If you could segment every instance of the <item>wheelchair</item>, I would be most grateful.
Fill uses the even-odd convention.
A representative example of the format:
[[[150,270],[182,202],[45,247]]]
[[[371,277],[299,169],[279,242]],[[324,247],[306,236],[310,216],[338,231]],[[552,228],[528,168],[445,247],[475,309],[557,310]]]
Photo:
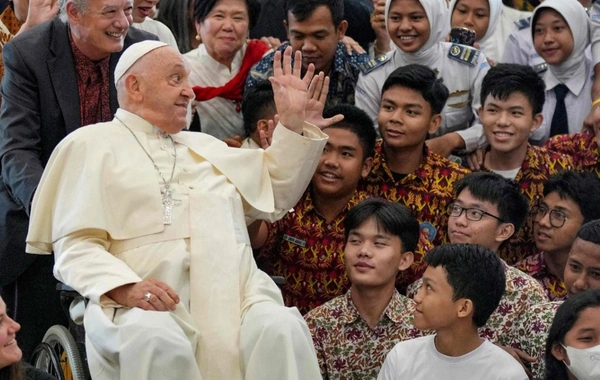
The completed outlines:
[[[70,307],[75,300],[82,300],[83,298],[79,293],[65,284],[59,283],[56,290],[60,292],[60,299],[63,310],[69,317],[69,328],[59,325],[51,326],[46,333],[42,341],[35,349],[30,363],[36,368],[52,375],[59,380],[91,380],[91,376],[88,368],[85,347],[85,332],[83,324],[78,324],[71,318]],[[280,287],[285,284],[285,279],[280,276],[270,276],[273,281]]]

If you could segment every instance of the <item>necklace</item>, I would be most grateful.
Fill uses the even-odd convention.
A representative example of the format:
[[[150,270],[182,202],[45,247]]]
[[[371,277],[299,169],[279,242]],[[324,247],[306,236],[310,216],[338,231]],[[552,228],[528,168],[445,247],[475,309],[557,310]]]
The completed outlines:
[[[176,148],[172,136],[168,134],[167,135],[171,142],[173,147],[173,152],[174,158],[173,165],[169,181],[166,180],[160,171],[157,165],[151,156],[143,146],[135,134],[121,119],[116,116],[115,117],[118,121],[125,126],[128,131],[130,132],[144,152],[151,161],[155,169],[164,183],[165,189],[164,193],[162,194],[163,222],[166,226],[172,224],[172,210],[174,206],[179,206],[181,202],[179,200],[173,199],[170,184],[173,178],[177,159]]]

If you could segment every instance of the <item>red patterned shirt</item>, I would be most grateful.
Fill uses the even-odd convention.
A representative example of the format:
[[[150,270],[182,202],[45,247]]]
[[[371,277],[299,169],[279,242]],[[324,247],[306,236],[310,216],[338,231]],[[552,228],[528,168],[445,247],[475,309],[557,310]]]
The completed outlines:
[[[280,220],[269,225],[269,232],[267,241],[256,257],[257,265],[270,275],[283,276],[286,281],[282,289],[284,299],[286,306],[296,306],[302,314],[344,293],[349,287],[349,282],[346,274],[343,253],[345,244],[344,231],[344,222],[348,210],[362,200],[368,197],[368,193],[356,191],[346,207],[332,222],[327,222],[314,206],[310,186],[293,209]]]
[[[544,147],[553,151],[570,156],[578,169],[595,173],[600,177],[600,152],[595,135],[587,133],[580,133],[571,135],[560,135],[552,137],[545,143]]]
[[[515,178],[515,182],[519,184],[521,190],[530,202],[530,208],[539,204],[543,198],[543,187],[546,181],[553,175],[564,171],[573,170],[575,167],[571,158],[565,155],[550,151],[544,148],[529,145],[522,165]],[[507,262],[507,264],[512,265],[536,253],[536,249],[533,234],[533,219],[529,216],[519,232],[511,238],[507,244],[500,248],[499,252],[499,256]],[[493,171],[485,166],[482,170],[489,171]]]
[[[1,54],[2,50],[6,43],[10,41],[17,34],[23,24],[17,19],[15,14],[11,6],[7,6],[0,16],[0,81],[3,77],[4,73],[4,65]]]
[[[401,295],[395,290],[390,302],[380,318],[376,327],[372,329],[362,317],[353,304],[350,290],[344,295],[336,298],[313,310],[305,316],[306,321],[311,332],[321,371],[324,380],[361,379],[376,379],[379,371],[388,352],[399,342],[422,336],[422,332],[414,327],[413,316],[415,305],[414,301]]]
[[[565,300],[567,296],[567,291],[563,280],[559,277],[549,272],[544,260],[544,252],[539,252],[532,256],[528,257],[521,261],[515,264],[516,268],[530,275],[540,283],[544,289],[550,301],[558,301]]]
[[[453,184],[470,171],[432,152],[424,144],[423,153],[423,160],[415,171],[396,182],[387,162],[382,149],[382,141],[378,141],[372,169],[368,176],[363,180],[362,185],[366,191],[375,196],[382,197],[394,202],[399,202],[407,206],[419,221],[422,229],[426,229],[429,234],[429,240],[436,246],[448,242],[447,234],[448,216],[446,211],[447,205],[454,200]]]

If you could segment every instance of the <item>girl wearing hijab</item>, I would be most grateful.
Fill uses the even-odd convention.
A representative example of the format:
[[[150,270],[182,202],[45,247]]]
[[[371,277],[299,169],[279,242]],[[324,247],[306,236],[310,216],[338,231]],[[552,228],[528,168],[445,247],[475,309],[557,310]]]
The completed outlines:
[[[503,5],[502,0],[451,0],[449,8],[451,11],[451,27],[464,27],[476,31],[476,42],[479,48],[489,60],[497,62],[501,59],[504,50],[505,42],[515,27],[515,22],[530,15],[530,13],[518,11],[512,8]]]
[[[546,85],[546,99],[542,113],[544,119],[540,128],[532,134],[531,139],[533,143],[542,143],[552,136],[558,134],[574,134],[580,132],[585,118],[590,112],[592,103],[591,94],[593,67],[591,61],[585,56],[585,49],[590,44],[589,27],[589,18],[583,6],[576,0],[546,0],[533,13],[531,31],[536,52],[547,62],[548,68],[543,77]]]
[[[383,56],[368,70],[364,70],[360,75],[357,84],[355,97],[357,106],[366,111],[376,122],[381,100],[381,88],[390,73],[396,69],[411,64],[419,64],[427,66],[436,72],[450,92],[450,96],[442,112],[442,124],[435,136],[441,136],[427,141],[427,146],[432,151],[446,157],[454,150],[465,148],[469,151],[476,149],[484,142],[483,132],[476,113],[480,105],[480,89],[483,78],[489,69],[489,65],[484,55],[479,50],[466,46],[442,41],[450,30],[449,11],[444,1],[436,0],[387,0],[385,9],[386,25],[392,43],[395,49]]]

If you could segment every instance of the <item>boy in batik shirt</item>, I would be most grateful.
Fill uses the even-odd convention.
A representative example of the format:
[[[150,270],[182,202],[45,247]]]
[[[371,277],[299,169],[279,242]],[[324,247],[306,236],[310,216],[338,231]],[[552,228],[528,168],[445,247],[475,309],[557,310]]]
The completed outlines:
[[[376,145],[372,170],[361,185],[367,192],[407,206],[420,223],[421,229],[427,231],[429,240],[436,246],[447,242],[446,232],[448,217],[444,211],[453,198],[453,184],[470,171],[443,157],[429,151],[425,143],[427,137],[437,131],[441,123],[441,113],[448,97],[448,90],[432,70],[422,65],[409,65],[393,71],[383,85],[381,103],[378,116],[379,130],[383,140]],[[423,255],[416,254],[412,268],[402,273],[399,285],[405,286],[419,279],[424,271]]]
[[[567,292],[563,279],[563,275],[568,258],[569,252],[581,225],[595,219],[600,219],[600,179],[594,174],[587,172],[576,172],[570,171],[552,176],[544,187],[544,199],[532,212],[534,224],[534,238],[538,252],[514,265],[519,269],[530,275],[541,283],[551,301],[565,300]]]
[[[420,233],[418,221],[405,206],[378,198],[371,198],[360,203],[349,211],[345,223],[346,246],[344,252],[346,263],[346,271],[352,285],[347,293],[332,300],[308,313],[305,317],[312,335],[322,375],[324,380],[357,379],[375,379],[386,355],[397,342],[421,336],[421,332],[413,327],[414,301],[399,294],[395,287],[395,279],[398,273],[410,267]]]
[[[484,155],[482,163],[482,170],[495,172],[506,178],[514,180],[528,199],[532,208],[538,205],[543,197],[543,186],[550,176],[559,172],[573,169],[573,163],[569,157],[538,147],[529,145],[528,140],[531,133],[539,128],[543,119],[542,110],[545,98],[545,85],[543,81],[531,67],[513,64],[499,64],[491,69],[483,80],[481,92],[482,107],[480,107],[479,114],[489,146]],[[535,253],[535,243],[533,237],[533,220],[529,217],[523,228],[500,251],[500,257],[511,265]]]

